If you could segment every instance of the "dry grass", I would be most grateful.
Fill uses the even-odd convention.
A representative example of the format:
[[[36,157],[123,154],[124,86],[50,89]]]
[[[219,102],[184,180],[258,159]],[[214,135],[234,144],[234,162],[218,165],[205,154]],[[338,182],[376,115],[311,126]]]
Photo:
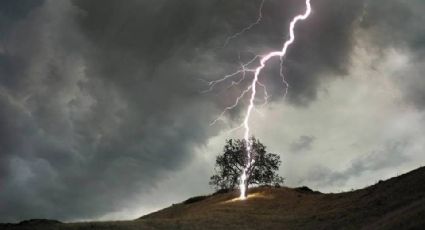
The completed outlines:
[[[324,194],[312,192],[307,189],[275,188],[255,188],[250,190],[250,196],[245,200],[239,200],[237,191],[203,197],[198,197],[145,216],[133,221],[77,223],[69,224],[57,224],[43,227],[33,226],[3,226],[3,229],[63,229],[67,230],[88,229],[206,229],[424,229],[425,221],[425,168],[421,168],[406,174],[364,189],[338,194]]]

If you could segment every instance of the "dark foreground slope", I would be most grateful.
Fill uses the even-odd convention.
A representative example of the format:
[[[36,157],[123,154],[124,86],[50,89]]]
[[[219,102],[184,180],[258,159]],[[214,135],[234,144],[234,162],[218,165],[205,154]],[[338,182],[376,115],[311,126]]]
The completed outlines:
[[[235,192],[226,193],[203,197],[192,198],[184,202],[145,216],[133,221],[77,223],[67,224],[45,222],[36,224],[29,222],[18,225],[2,225],[1,229],[140,229],[425,229],[425,168],[420,168],[407,174],[381,182],[367,188],[350,192],[335,194],[323,194],[311,191],[305,188],[300,189],[280,188],[257,188],[250,190],[251,195],[245,202],[234,198],[239,194]]]

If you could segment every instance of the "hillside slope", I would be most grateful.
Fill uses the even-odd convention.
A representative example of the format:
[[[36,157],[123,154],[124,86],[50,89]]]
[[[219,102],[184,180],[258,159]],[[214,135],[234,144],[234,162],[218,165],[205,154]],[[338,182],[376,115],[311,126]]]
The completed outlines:
[[[350,192],[334,194],[323,194],[304,188],[295,189],[287,188],[255,188],[250,190],[251,195],[245,202],[234,198],[238,196],[237,192],[232,192],[202,197],[196,197],[154,213],[142,217],[134,221],[61,224],[62,223],[46,224],[41,228],[31,224],[11,225],[3,225],[2,229],[420,229],[425,229],[425,168],[423,167],[398,177],[393,178],[366,188]]]

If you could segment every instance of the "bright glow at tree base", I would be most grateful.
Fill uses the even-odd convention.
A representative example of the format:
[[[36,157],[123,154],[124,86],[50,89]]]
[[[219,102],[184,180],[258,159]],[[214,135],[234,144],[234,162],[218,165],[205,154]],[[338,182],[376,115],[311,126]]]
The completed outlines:
[[[244,169],[240,179],[241,181],[240,185],[239,183],[240,193],[240,197],[238,197],[242,200],[245,200],[246,198],[246,188],[245,186],[247,182],[246,181],[246,173],[245,169]]]

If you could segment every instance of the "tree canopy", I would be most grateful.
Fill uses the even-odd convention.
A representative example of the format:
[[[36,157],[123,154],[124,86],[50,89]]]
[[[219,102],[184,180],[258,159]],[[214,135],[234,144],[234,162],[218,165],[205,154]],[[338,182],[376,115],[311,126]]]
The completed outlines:
[[[239,184],[240,177],[244,169],[248,164],[247,147],[246,149],[247,144],[245,140],[235,139],[228,139],[224,147],[223,153],[217,156],[215,167],[215,174],[211,176],[209,184],[213,186],[217,190],[226,189],[235,189]],[[284,179],[277,174],[278,169],[281,164],[280,156],[272,153],[267,153],[266,148],[258,139],[252,137],[249,141],[251,148],[251,158],[253,162],[246,171],[247,178],[246,188],[250,185],[278,185],[282,183]]]

